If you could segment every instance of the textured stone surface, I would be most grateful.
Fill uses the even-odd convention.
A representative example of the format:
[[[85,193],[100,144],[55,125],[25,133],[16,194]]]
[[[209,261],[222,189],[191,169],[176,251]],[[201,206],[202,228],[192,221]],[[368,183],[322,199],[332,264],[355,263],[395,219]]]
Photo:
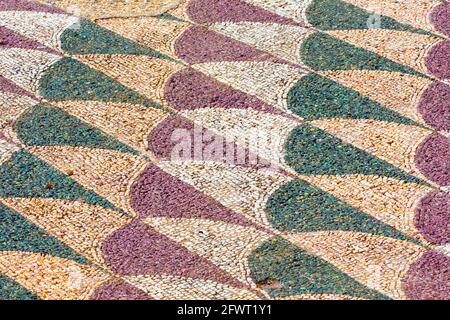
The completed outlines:
[[[62,299],[125,300],[178,299],[284,299],[288,300],[449,299],[450,187],[450,80],[449,3],[435,0],[318,0],[304,1],[270,0],[97,1],[85,0],[1,0],[0,5],[0,298],[5,300]]]

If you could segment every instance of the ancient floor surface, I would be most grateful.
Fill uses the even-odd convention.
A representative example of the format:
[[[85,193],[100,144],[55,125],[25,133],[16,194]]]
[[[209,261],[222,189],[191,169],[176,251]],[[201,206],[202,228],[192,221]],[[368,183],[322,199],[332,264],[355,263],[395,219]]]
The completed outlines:
[[[450,2],[438,0],[164,0],[148,1],[102,0],[0,0],[0,299],[450,299]]]

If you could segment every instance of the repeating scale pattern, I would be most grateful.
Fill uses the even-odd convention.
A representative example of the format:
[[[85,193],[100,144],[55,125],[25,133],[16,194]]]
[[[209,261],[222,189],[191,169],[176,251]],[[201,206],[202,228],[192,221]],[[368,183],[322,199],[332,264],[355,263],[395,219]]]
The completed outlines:
[[[152,1],[146,7],[136,1],[82,0],[0,0],[0,299],[450,299],[450,39],[450,2],[438,0],[206,0]]]

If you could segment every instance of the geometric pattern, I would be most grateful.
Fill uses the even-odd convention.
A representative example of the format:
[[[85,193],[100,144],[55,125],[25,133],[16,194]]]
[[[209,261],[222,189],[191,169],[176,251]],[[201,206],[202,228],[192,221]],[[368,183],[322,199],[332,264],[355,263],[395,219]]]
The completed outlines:
[[[0,299],[44,299],[286,299],[290,300],[429,299],[450,300],[450,2],[437,0],[203,0],[153,1],[146,5],[136,1],[34,0],[1,0],[0,5]]]

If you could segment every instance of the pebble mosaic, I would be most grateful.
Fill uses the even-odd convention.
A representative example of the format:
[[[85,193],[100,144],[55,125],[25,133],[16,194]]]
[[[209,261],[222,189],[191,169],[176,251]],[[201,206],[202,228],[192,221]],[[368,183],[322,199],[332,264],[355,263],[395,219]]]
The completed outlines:
[[[134,1],[86,0],[0,0],[0,300],[69,299],[117,300],[186,299],[279,299],[294,300],[427,299],[450,300],[450,54],[450,2],[443,0],[176,0]]]

